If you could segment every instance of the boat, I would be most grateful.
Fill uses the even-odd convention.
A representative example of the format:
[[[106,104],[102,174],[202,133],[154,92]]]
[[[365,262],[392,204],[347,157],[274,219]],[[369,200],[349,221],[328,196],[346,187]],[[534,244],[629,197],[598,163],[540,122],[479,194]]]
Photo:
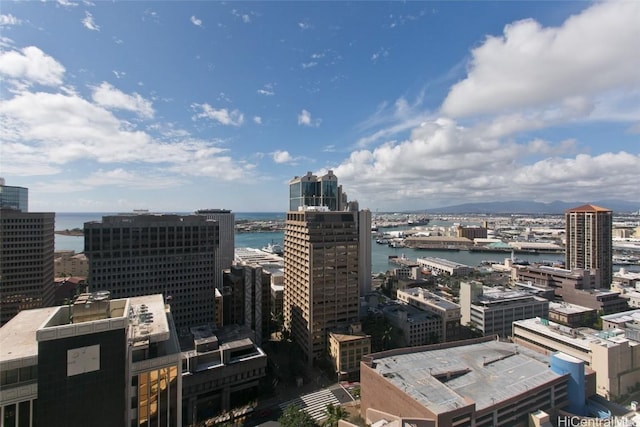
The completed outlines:
[[[262,251],[278,255],[283,255],[283,250],[282,246],[276,243],[271,242],[266,246],[262,248]]]

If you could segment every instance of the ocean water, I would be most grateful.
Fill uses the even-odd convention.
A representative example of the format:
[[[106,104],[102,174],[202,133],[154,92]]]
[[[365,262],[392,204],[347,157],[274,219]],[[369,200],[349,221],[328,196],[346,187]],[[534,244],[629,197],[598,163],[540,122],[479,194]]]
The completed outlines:
[[[511,254],[503,253],[491,253],[439,250],[420,250],[405,248],[393,248],[383,244],[376,244],[372,237],[372,273],[384,272],[395,267],[389,261],[389,256],[406,257],[412,260],[419,258],[432,257],[441,258],[471,266],[478,266],[484,261],[492,260],[501,263]],[[270,243],[283,244],[283,231],[272,232],[235,233],[235,247],[263,248]],[[56,213],[56,230],[83,228],[85,222],[101,220],[102,216],[116,213]],[[55,234],[55,250],[73,250],[77,253],[84,251],[84,238],[80,236],[64,236]],[[235,216],[236,220],[284,220],[285,212],[255,212],[243,213],[237,212]],[[546,261],[561,261],[565,258],[563,254],[517,254],[517,258],[526,260],[532,263]],[[637,266],[629,266],[627,271],[635,271]],[[618,270],[618,266],[614,266],[614,271]],[[433,225],[448,225],[443,223]],[[190,214],[184,212],[180,214]]]

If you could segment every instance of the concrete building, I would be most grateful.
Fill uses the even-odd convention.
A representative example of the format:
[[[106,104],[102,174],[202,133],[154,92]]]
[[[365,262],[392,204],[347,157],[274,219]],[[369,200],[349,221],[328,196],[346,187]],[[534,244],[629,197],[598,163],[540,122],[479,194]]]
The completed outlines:
[[[404,418],[421,419],[416,425],[437,427],[442,426],[465,426],[488,427],[527,425],[529,413],[540,410],[553,411],[569,406],[569,373],[557,373],[548,366],[548,359],[530,350],[508,343],[496,341],[492,336],[478,339],[414,348],[396,349],[367,356],[361,366],[361,416],[365,417],[370,408]],[[431,420],[431,424],[424,424],[424,419]]]
[[[549,310],[549,301],[524,291],[485,287],[479,282],[461,282],[460,289],[461,323],[465,325],[469,324],[478,329],[484,336],[497,335],[504,337],[512,336],[512,322],[522,319],[533,318],[537,316],[547,318]]]
[[[479,239],[487,239],[487,228],[483,227],[475,226],[465,226],[459,225],[456,229],[456,236],[460,238],[465,238],[470,240]]]
[[[76,254],[75,251],[56,251],[54,258],[54,271],[55,277],[78,276],[87,277],[89,272],[89,264],[88,259],[84,253]]]
[[[586,366],[596,373],[596,393],[607,398],[614,398],[626,393],[640,381],[640,343],[625,337],[624,331],[617,329],[600,331],[589,328],[571,328],[540,318],[532,318],[513,322],[513,341],[520,346],[525,346],[547,355],[559,351],[584,361]]]
[[[222,272],[231,266],[234,260],[235,254],[235,215],[231,210],[221,209],[204,209],[195,211],[195,215],[200,215],[205,217],[218,223],[218,230],[219,242],[217,254],[215,259],[216,277],[216,288],[219,289],[222,287]]]
[[[367,210],[360,210],[357,201],[347,202],[347,197],[332,170],[323,176],[318,177],[309,172],[303,177],[294,177],[290,182],[289,210],[285,220],[284,253],[285,264],[283,305],[285,325],[296,339],[308,363],[318,358],[326,358],[328,332],[346,327],[358,320],[359,296],[361,291],[368,291],[371,287],[371,213]]]
[[[598,287],[603,288],[609,288],[612,280],[612,210],[593,205],[584,205],[565,211],[565,232],[566,236],[565,265],[567,269],[598,269],[600,273]]]
[[[21,310],[44,307],[53,305],[54,297],[54,235],[55,213],[44,213],[22,212],[18,210],[1,208],[0,213],[0,325],[5,324]]]
[[[425,268],[431,271],[435,274],[446,274],[452,276],[463,276],[468,275],[474,271],[473,267],[445,259],[432,257],[426,258],[418,258],[417,262],[420,267]]]
[[[351,327],[343,333],[337,332],[329,332],[329,355],[333,364],[339,380],[355,380],[359,379],[360,367],[361,358],[371,353],[371,336],[363,334],[359,324]]]
[[[16,186],[9,186],[5,185],[5,179],[0,177],[0,209],[10,209],[22,212],[28,212],[28,188]]]
[[[399,345],[405,347],[413,347],[436,343],[441,341],[441,334],[443,327],[443,319],[437,314],[430,312],[421,310],[413,306],[406,304],[390,304],[382,307],[382,313],[389,323],[400,331]]]
[[[593,326],[598,316],[597,310],[590,308],[564,302],[549,302],[549,320],[574,328],[581,327],[588,327]]]
[[[247,326],[229,325],[216,330],[206,326],[191,328],[188,345],[183,343],[183,348],[188,347],[182,354],[182,370],[183,398],[182,403],[183,425],[194,425],[200,421],[243,404],[249,400],[257,398],[260,380],[266,376],[267,356],[261,348],[255,344],[255,334]]]
[[[160,294],[134,298],[110,300],[107,293],[84,294],[72,305],[23,311],[0,329],[0,370],[2,374],[0,397],[3,425],[91,426],[141,425],[178,426],[181,420],[181,368],[179,347],[171,317]]]
[[[420,309],[438,315],[442,320],[442,327],[438,338],[439,342],[443,342],[457,340],[460,336],[461,306],[423,288],[410,288],[412,289],[400,290],[397,291],[397,299]]]
[[[218,254],[218,223],[197,215],[133,215],[106,216],[100,221],[85,223],[85,252],[90,262],[89,281],[92,291],[107,290],[115,298],[120,298],[161,293],[171,302],[172,312],[179,334],[188,334],[188,327],[215,322],[215,304],[216,258]]]
[[[553,289],[555,298],[561,301],[601,311],[606,314],[628,310],[627,300],[621,297],[619,293],[598,287],[601,272],[596,269],[567,269],[545,266],[523,266],[512,269],[512,278],[522,282],[529,282],[536,285],[548,287]]]
[[[318,207],[309,207],[303,210],[287,212],[284,242],[285,273],[284,280],[284,312],[285,326],[290,329],[309,364],[315,359],[325,358],[328,345],[328,332],[358,321],[359,303],[359,235],[356,211],[332,211]]]

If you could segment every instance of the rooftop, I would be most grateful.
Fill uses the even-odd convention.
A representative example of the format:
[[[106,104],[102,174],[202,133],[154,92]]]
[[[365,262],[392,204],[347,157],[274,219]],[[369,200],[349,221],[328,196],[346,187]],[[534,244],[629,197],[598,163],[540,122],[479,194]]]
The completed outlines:
[[[439,307],[445,310],[450,310],[459,309],[460,306],[440,296],[428,291],[423,288],[411,288],[403,290],[399,290],[398,293],[405,293],[414,297],[425,301],[431,304]]]
[[[414,351],[408,353],[385,356],[389,352],[371,356],[372,366],[378,373],[407,394],[435,413],[448,412],[475,402],[477,411],[492,406],[498,402],[526,393],[531,389],[557,379],[561,376],[551,371],[547,365],[547,358],[535,352],[512,344],[493,340],[483,342],[449,347]]]
[[[37,364],[38,342],[36,339],[36,332],[44,323],[49,318],[57,311],[58,307],[48,307],[39,309],[25,310],[20,312],[8,322],[0,328],[0,365],[4,370],[4,363],[18,363],[22,366],[28,366]]]
[[[561,313],[568,314],[587,313],[596,310],[590,308],[564,302],[549,302],[549,310]]]
[[[611,212],[611,210],[609,209],[598,206],[591,204],[586,204],[581,206],[570,209],[565,210],[566,213],[579,212]]]

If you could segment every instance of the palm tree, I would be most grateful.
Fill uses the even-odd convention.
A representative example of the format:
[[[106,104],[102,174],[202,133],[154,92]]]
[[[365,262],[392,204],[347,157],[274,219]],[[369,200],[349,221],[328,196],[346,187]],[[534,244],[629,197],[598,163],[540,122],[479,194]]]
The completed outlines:
[[[339,420],[343,419],[347,419],[349,413],[339,405],[335,406],[331,403],[326,406],[324,412],[327,418],[326,419],[321,426],[326,427],[337,427]]]

